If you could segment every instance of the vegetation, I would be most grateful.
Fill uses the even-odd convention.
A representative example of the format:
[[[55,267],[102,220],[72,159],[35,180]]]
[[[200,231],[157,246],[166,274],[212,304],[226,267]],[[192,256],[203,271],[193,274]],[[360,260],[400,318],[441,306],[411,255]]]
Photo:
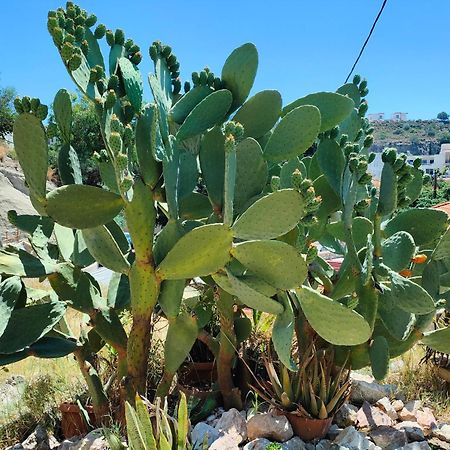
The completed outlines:
[[[438,180],[436,190],[433,183],[424,187],[420,195],[414,203],[414,207],[424,207],[426,208],[441,204],[442,203],[450,201],[450,183],[446,181],[442,180]]]
[[[6,138],[6,136],[12,133],[14,120],[15,115],[13,105],[13,101],[16,95],[16,93],[14,89],[10,87],[0,88],[0,140]]]
[[[9,214],[10,221],[29,235],[30,249],[8,247],[0,250],[1,297],[0,334],[0,363],[5,365],[33,357],[54,358],[73,354],[85,381],[99,422],[106,423],[126,407],[128,431],[140,440],[139,422],[149,422],[140,413],[142,396],[151,396],[148,377],[157,319],[166,321],[168,332],[160,336],[164,349],[164,363],[153,402],[159,402],[176,388],[176,376],[197,340],[206,345],[217,363],[217,385],[225,408],[242,408],[244,396],[238,362],[261,311],[274,317],[270,338],[283,381],[300,388],[300,395],[291,396],[287,409],[301,415],[323,418],[332,414],[348,393],[348,366],[357,369],[370,366],[377,380],[387,376],[390,361],[421,342],[438,352],[450,353],[449,327],[427,331],[450,288],[448,216],[440,210],[411,208],[429,179],[419,167],[406,164],[407,157],[388,147],[382,154],[383,166],[380,189],[374,187],[367,169],[375,155],[368,151],[374,140],[367,118],[367,82],[358,76],[334,92],[317,92],[298,99],[283,107],[278,91],[263,91],[248,99],[257,71],[258,54],[254,44],[246,43],[229,54],[219,77],[206,68],[194,73],[181,92],[180,65],[170,46],[155,41],[148,50],[155,69],[148,77],[154,102],[144,103],[140,48],[119,29],[113,31],[95,23],[97,19],[69,1],[65,9],[49,12],[47,26],[67,70],[83,96],[92,103],[105,147],[95,155],[103,186],[84,185],[75,141],[73,101],[67,89],[58,90],[53,103],[54,123],[43,126],[49,109],[36,98],[15,99],[14,145],[38,215]],[[59,135],[57,165],[63,186],[46,193],[49,136]],[[114,272],[106,293],[84,268],[96,261]],[[336,271],[318,255],[315,241],[343,257],[342,267]],[[115,356],[109,383],[102,378],[98,361],[105,348]],[[27,289],[26,280],[33,277],[50,284],[51,293]],[[81,314],[80,333],[73,332],[66,318],[72,309]],[[105,37],[110,48],[108,76],[98,41]],[[131,246],[115,219],[122,211],[131,239]],[[121,390],[117,405],[111,392],[112,382]],[[272,389],[279,388],[272,370]],[[163,216],[160,232],[155,221]]]

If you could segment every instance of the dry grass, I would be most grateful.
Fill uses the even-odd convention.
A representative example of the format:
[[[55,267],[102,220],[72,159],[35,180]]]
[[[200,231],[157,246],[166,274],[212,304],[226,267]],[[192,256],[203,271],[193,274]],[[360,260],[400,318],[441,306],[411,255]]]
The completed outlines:
[[[399,370],[389,376],[385,382],[397,384],[408,400],[421,400],[423,404],[432,408],[437,419],[444,422],[450,421],[450,394],[445,383],[437,374],[436,368],[431,364],[420,364],[420,360],[424,355],[423,349],[419,346],[415,346],[413,349],[403,355],[398,359],[404,363]]]
[[[3,162],[4,158],[5,158],[9,151],[9,148],[6,146],[0,143],[0,162]]]

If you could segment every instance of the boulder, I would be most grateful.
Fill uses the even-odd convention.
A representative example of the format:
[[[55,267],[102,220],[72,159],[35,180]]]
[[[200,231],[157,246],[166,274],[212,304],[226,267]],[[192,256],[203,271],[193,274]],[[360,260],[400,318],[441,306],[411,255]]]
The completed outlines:
[[[369,431],[378,427],[383,426],[392,426],[394,423],[392,419],[384,412],[380,408],[372,406],[367,402],[364,402],[362,406],[357,413],[357,424],[358,428],[365,431]]]
[[[24,450],[51,450],[55,445],[50,446],[50,441],[49,436],[46,429],[42,426],[38,425],[33,432],[21,445]]]
[[[204,441],[205,441],[205,436],[207,436],[208,448],[216,440],[219,438],[220,434],[215,428],[203,422],[200,422],[196,424],[191,433],[191,440],[194,450],[202,450]]]
[[[209,450],[240,450],[239,444],[237,443],[236,439],[236,435],[232,434],[225,434],[220,436],[217,440],[215,440],[209,448]]]
[[[404,421],[395,425],[396,429],[405,431],[409,442],[416,441],[421,441],[425,440],[425,436],[422,428],[417,422],[409,421]]]
[[[414,442],[410,443],[403,447],[397,450],[431,450],[431,448],[427,442],[425,441],[421,441],[423,442]]]
[[[110,448],[107,441],[104,437],[101,429],[97,429],[92,431],[85,436],[81,439],[74,443],[70,446],[65,447],[64,450],[106,450]],[[57,450],[61,450],[61,446]]]
[[[417,414],[418,410],[422,407],[422,403],[418,400],[413,400],[415,401],[410,401],[405,404],[402,410],[398,412],[398,416],[400,420],[405,421],[416,421],[417,419]]]
[[[287,441],[282,444],[282,450],[307,450],[307,447],[305,442],[297,436],[294,436],[294,437]]]
[[[384,397],[377,402],[376,401],[376,406],[377,406],[387,414],[393,421],[397,420],[398,416],[396,409],[395,409],[391,403],[391,402],[388,397]]]
[[[254,440],[253,440],[245,445],[243,449],[244,450],[266,450],[266,449],[271,443],[272,442],[267,439],[263,438],[258,438]]]
[[[431,409],[427,407],[424,407],[416,412],[417,422],[420,426],[424,428],[427,432],[437,426],[437,422]]]
[[[433,437],[445,442],[450,443],[450,424],[442,424],[433,429],[432,433],[432,437]]]
[[[333,422],[340,427],[343,428],[354,425],[356,425],[358,408],[351,404],[345,403],[335,414]]]
[[[374,404],[385,396],[389,397],[395,394],[396,386],[392,385],[382,385],[374,381],[373,377],[366,376],[353,372],[351,373],[352,385],[350,399],[352,403],[361,404],[365,401]]]
[[[387,426],[381,426],[371,431],[370,436],[375,444],[383,449],[390,450],[394,450],[404,446],[408,444],[407,436],[405,430],[398,430],[395,428]]]
[[[237,409],[233,408],[228,411],[224,412],[220,418],[215,426],[215,428],[221,436],[221,439],[225,435],[232,439],[237,445],[247,440],[247,425],[245,420],[242,414],[237,410]]]
[[[252,417],[247,423],[248,438],[251,440],[258,438],[265,438],[281,442],[285,442],[293,437],[293,431],[291,425],[285,415],[275,415],[271,413],[267,413],[265,414],[258,414]]]
[[[397,399],[393,401],[392,404],[393,407],[397,413],[402,410],[404,406],[404,402],[401,400]]]
[[[341,431],[334,441],[334,446],[339,446],[345,448],[349,450],[368,450],[373,448],[373,443],[369,441],[365,435],[361,432],[357,431],[353,426],[350,426]]]

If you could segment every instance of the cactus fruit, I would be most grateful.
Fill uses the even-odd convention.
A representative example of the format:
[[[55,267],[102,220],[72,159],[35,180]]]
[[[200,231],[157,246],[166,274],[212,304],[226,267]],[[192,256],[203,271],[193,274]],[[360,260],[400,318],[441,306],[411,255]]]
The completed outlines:
[[[99,24],[96,28],[94,32],[94,35],[96,39],[101,39],[105,36],[106,32],[106,26],[103,24]]]

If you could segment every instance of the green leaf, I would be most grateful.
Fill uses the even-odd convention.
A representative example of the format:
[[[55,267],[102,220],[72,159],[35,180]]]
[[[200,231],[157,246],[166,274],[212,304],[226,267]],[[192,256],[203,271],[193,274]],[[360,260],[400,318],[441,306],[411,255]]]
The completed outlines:
[[[102,225],[114,219],[123,207],[123,201],[121,197],[111,192],[96,187],[84,185],[67,185],[56,189],[49,193],[47,198],[48,202],[47,209],[49,216],[61,225],[71,228],[81,229],[94,227]]]
[[[233,121],[238,122],[244,126],[245,136],[258,139],[271,130],[279,118],[281,111],[282,101],[281,96],[277,90],[266,90],[258,93],[245,102],[243,106],[239,109],[233,118]]]
[[[329,130],[340,123],[349,116],[354,109],[355,105],[352,99],[343,95],[331,92],[320,92],[308,95],[295,101],[283,108],[282,116],[284,116],[297,107],[305,105],[312,105],[318,108],[320,112],[321,120],[320,133]]]
[[[143,89],[143,84],[139,69],[127,58],[121,57],[118,61],[120,69],[124,82],[125,90],[128,98],[131,104],[136,112],[140,112],[142,103]]]
[[[267,160],[274,162],[278,162],[291,159],[304,153],[314,142],[320,130],[320,112],[315,106],[300,106],[291,111],[278,123],[264,149],[264,155]]]
[[[387,341],[385,337],[381,336],[376,336],[373,341],[370,347],[369,351],[373,376],[378,380],[382,380],[387,374],[389,370],[389,361],[390,357],[389,352],[389,346]]]
[[[323,139],[318,146],[316,154],[319,165],[323,173],[330,185],[339,196],[341,196],[342,182],[346,161],[342,149],[336,141],[331,139]]]
[[[420,286],[409,279],[405,278],[393,271],[389,271],[389,274],[391,282],[391,288],[392,294],[395,300],[395,305],[407,312],[422,315],[427,314],[435,310],[435,304],[431,296]]]
[[[13,311],[7,326],[0,338],[0,354],[11,354],[25,349],[38,340],[52,329],[57,324],[64,314],[66,310],[65,304],[61,302],[53,302],[49,303],[39,304],[18,309]]]
[[[247,43],[233,50],[226,60],[222,70],[221,79],[227,89],[231,91],[233,97],[233,101],[230,110],[232,112],[242,105],[248,96],[253,85],[258,65],[258,53],[254,44]]]
[[[281,241],[262,240],[260,241],[250,241],[237,244],[232,250],[232,255],[255,275],[278,289],[289,289],[301,286],[305,279],[307,274],[307,270],[306,263],[301,254],[293,247]]]
[[[192,278],[198,276],[205,276],[210,274],[225,266],[229,259],[233,236],[231,229],[225,225],[221,224],[210,224],[198,227],[189,232],[180,239],[168,253],[157,269],[158,276],[162,279],[181,279]]]
[[[302,309],[308,321],[314,330],[324,339],[334,345],[356,345],[365,342],[370,338],[371,332],[370,326],[362,316],[354,311],[308,287],[305,286],[300,289],[296,289],[297,295]]]
[[[428,346],[434,350],[440,352],[447,354],[450,354],[450,327],[447,327],[424,333],[424,337],[422,339],[422,343]]]
[[[390,267],[393,271],[398,272],[408,267],[414,255],[416,247],[413,239],[411,235],[404,231],[399,231],[383,241],[382,246],[383,263]]]
[[[25,176],[26,181],[30,189],[39,203],[45,204],[46,187],[48,163],[48,155],[47,138],[41,122],[36,116],[30,113],[22,113],[17,116],[14,123],[13,135],[14,141],[14,148]]]
[[[215,91],[209,95],[194,107],[178,130],[176,136],[177,140],[184,140],[202,133],[217,124],[223,120],[232,102],[232,95],[230,91],[226,89]]]
[[[235,236],[241,239],[272,239],[280,236],[288,232],[294,228],[305,213],[303,201],[299,192],[293,189],[286,189],[271,193],[261,198],[254,203],[237,219],[232,228]]]
[[[188,408],[187,404],[186,395],[180,390],[180,399],[178,407],[177,416],[178,425],[177,432],[177,450],[185,450],[187,442],[187,439],[189,431],[189,421]]]
[[[436,209],[417,208],[404,211],[400,213],[386,223],[384,228],[384,232],[387,238],[399,231],[406,231],[412,236],[417,246],[422,246],[431,243],[440,237],[445,231],[447,227],[448,217],[446,212]]]
[[[12,276],[6,279],[0,283],[0,336],[2,335],[6,328],[8,324],[11,314],[15,307],[21,293],[22,289],[22,283],[19,277]]]

